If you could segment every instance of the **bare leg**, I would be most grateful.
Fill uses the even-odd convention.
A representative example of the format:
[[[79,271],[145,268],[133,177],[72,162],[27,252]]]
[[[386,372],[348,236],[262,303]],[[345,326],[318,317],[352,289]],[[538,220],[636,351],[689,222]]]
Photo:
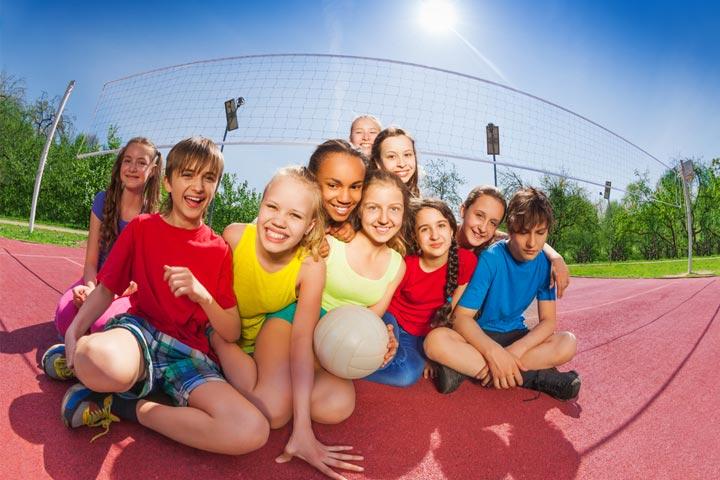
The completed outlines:
[[[319,423],[328,424],[336,424],[341,422],[348,418],[353,412],[355,407],[355,391],[353,383],[351,380],[342,379],[331,374],[317,365],[315,372],[315,381],[313,390],[311,396],[311,419]]]
[[[137,410],[138,421],[143,425],[185,445],[212,452],[233,455],[243,454],[259,449],[266,443],[269,433],[269,425],[263,414],[229,384],[223,381],[211,381],[201,385],[192,391],[189,397],[189,407],[176,407],[145,400],[138,401]]]
[[[292,397],[290,364],[289,360],[290,340],[292,326],[283,319],[273,318],[265,321],[256,342],[254,357],[251,357],[235,344],[225,342],[213,335],[213,346],[219,357],[225,376],[232,385],[261,411],[270,422],[271,429],[282,428],[292,417]]]
[[[74,364],[75,374],[82,383],[91,390],[98,392],[124,392],[130,390],[136,382],[144,377],[145,368],[144,361],[140,347],[134,335],[129,331],[123,328],[116,328],[106,331],[81,337],[77,342]]]
[[[529,350],[522,356],[521,360],[524,366],[529,370],[537,370],[559,366],[565,364],[574,357],[577,347],[577,341],[575,336],[569,332],[557,332],[552,335],[542,343]]]
[[[440,327],[432,330],[427,336],[424,343],[424,348],[426,356],[430,359],[470,377],[476,378],[480,372],[486,365],[485,360],[481,353],[470,344],[457,332],[451,329],[444,327]]]
[[[223,374],[230,384],[242,392],[248,392],[253,390],[257,382],[257,370],[255,362],[251,356],[246,353],[235,343],[229,343],[222,339],[217,332],[213,332],[210,338],[211,347],[217,355],[223,370]]]

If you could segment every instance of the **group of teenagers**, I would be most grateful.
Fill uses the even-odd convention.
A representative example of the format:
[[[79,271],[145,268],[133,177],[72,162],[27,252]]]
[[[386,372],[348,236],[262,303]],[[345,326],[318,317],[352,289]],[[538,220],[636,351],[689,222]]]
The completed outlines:
[[[409,133],[398,127],[383,128],[375,117],[363,114],[352,122],[349,139],[326,140],[314,150],[307,165],[284,167],[274,174],[263,191],[256,222],[230,224],[219,237],[203,222],[225,167],[222,154],[211,140],[195,136],[178,142],[167,155],[163,172],[163,156],[148,138],[132,138],[118,153],[107,190],[98,193],[93,201],[83,276],[60,298],[54,322],[65,342],[48,348],[41,361],[44,373],[57,380],[76,380],[62,399],[61,416],[67,427],[104,427],[122,419],[138,422],[176,441],[203,450],[227,454],[245,454],[265,445],[270,431],[292,422],[292,432],[278,463],[299,457],[332,478],[343,478],[334,468],[363,471],[351,446],[326,446],[315,437],[311,422],[335,424],[347,419],[356,407],[353,381],[336,377],[321,367],[313,352],[313,329],[327,311],[350,304],[367,307],[387,324],[389,341],[383,365],[366,380],[404,388],[427,377],[441,393],[452,393],[466,378],[480,386],[502,389],[526,387],[565,401],[577,397],[581,382],[577,372],[557,370],[576,354],[575,335],[556,331],[555,299],[569,283],[567,265],[545,241],[555,218],[545,193],[531,187],[517,191],[508,203],[497,187],[476,186],[460,207],[460,224],[446,202],[420,196],[416,144]],[[539,322],[532,329],[525,325],[524,311],[536,299]],[[160,185],[168,194],[160,205]],[[508,234],[497,231],[504,220]]]

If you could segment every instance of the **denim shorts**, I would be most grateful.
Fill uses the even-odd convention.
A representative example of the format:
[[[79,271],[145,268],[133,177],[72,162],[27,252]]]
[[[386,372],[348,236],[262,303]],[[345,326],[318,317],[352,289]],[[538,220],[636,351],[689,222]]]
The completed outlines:
[[[145,363],[146,375],[131,391],[119,394],[120,396],[131,399],[142,398],[160,388],[172,398],[177,406],[187,406],[190,393],[199,386],[209,381],[225,381],[217,364],[203,352],[190,347],[171,336],[161,332],[144,319],[130,314],[122,314],[110,319],[105,327],[105,331],[115,328],[123,328],[132,333],[140,346]]]

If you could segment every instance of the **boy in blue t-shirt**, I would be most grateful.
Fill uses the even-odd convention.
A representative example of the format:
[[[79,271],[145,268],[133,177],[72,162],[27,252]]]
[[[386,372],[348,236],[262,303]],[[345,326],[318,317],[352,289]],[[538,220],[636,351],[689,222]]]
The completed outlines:
[[[519,386],[547,393],[557,399],[568,400],[577,397],[581,383],[580,378],[575,371],[559,372],[555,367],[566,363],[575,356],[577,341],[571,332],[556,332],[555,288],[549,288],[550,264],[542,250],[554,220],[552,208],[545,194],[533,188],[526,188],[517,192],[508,204],[507,221],[509,238],[494,245],[482,253],[474,274],[453,313],[453,328],[438,328],[430,332],[425,341],[425,352],[430,359],[440,364],[435,377],[435,385],[441,393],[451,393],[467,376],[479,379],[483,384],[505,389]],[[536,297],[540,322],[531,330],[525,326],[523,313]]]

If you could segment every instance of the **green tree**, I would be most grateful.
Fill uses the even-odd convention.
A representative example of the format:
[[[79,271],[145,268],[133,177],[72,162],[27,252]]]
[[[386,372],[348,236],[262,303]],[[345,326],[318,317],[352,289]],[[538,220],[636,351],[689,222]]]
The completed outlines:
[[[569,261],[581,263],[596,261],[600,254],[600,226],[597,209],[587,197],[586,191],[576,183],[564,177],[546,176],[540,182],[552,205],[556,221],[548,242]]]
[[[239,182],[236,174],[224,174],[221,180],[219,189],[215,197],[212,216],[212,228],[217,232],[222,233],[225,227],[231,223],[250,223],[257,217],[261,196],[255,189],[250,188],[247,181]]]
[[[461,197],[458,193],[458,188],[467,182],[459,173],[454,163],[441,159],[432,159],[424,165],[424,175],[422,179],[423,196],[434,197],[444,200],[452,209],[458,207],[462,201]]]

